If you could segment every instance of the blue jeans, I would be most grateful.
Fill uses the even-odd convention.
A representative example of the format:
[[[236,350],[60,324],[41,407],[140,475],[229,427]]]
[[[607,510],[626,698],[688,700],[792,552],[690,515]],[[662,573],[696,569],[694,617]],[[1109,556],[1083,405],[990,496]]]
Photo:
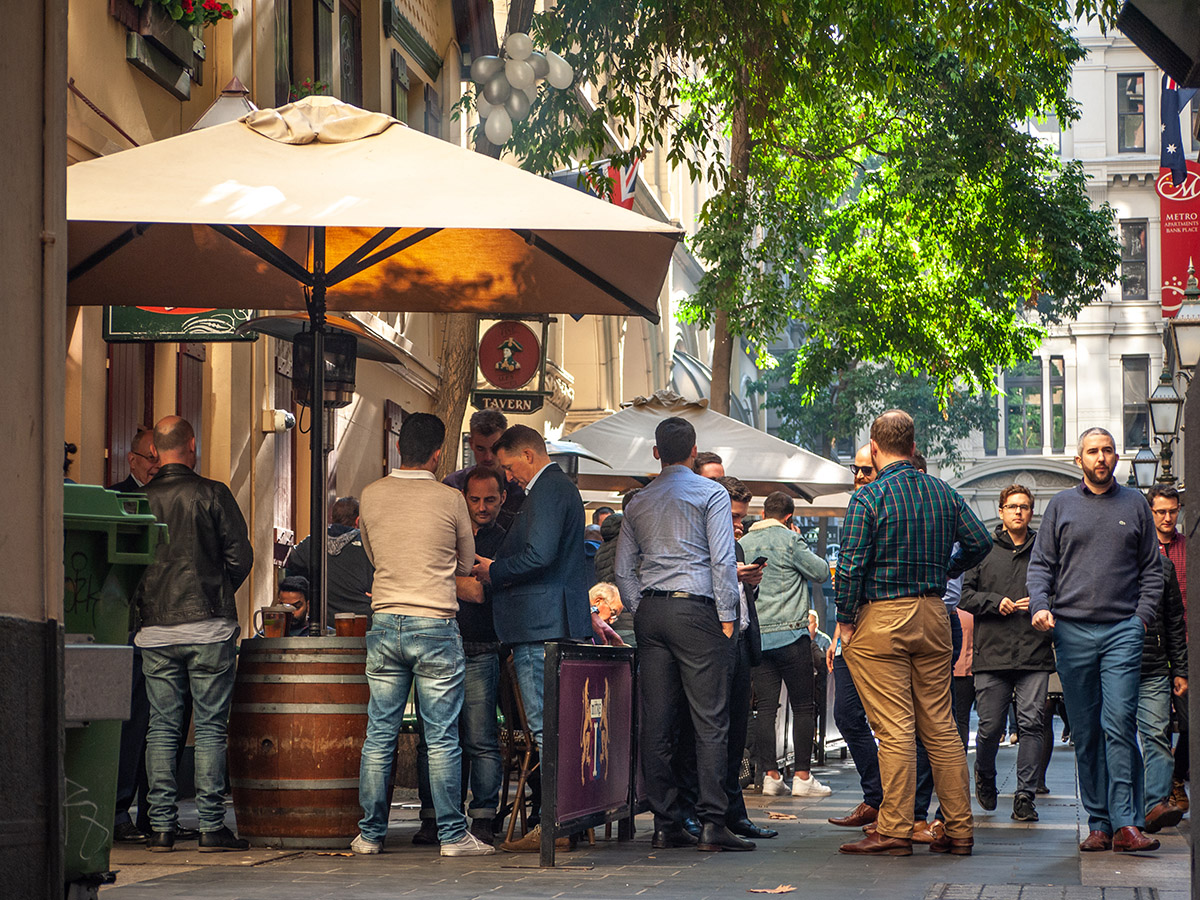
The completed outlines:
[[[364,815],[358,826],[365,840],[380,842],[386,836],[389,816],[388,791],[404,711],[414,684],[429,754],[430,784],[441,844],[458,842],[466,832],[466,821],[461,810],[461,751],[458,738],[458,723],[464,695],[464,654],[456,620],[418,617],[376,612],[366,638],[367,652],[366,670],[370,692],[367,730],[360,766],[360,801]]]
[[[835,680],[834,721],[848,748],[858,773],[863,794],[863,802],[877,810],[882,804],[883,796],[877,746],[863,707],[849,670],[842,656],[837,654],[834,659],[833,675]]]
[[[1137,720],[1144,758],[1144,784],[1145,808],[1147,812],[1159,803],[1166,800],[1171,791],[1175,760],[1172,754],[1170,739],[1171,681],[1167,675],[1143,676],[1139,686]]]
[[[463,783],[470,785],[471,795],[467,816],[472,819],[493,819],[497,814],[503,774],[497,718],[497,700],[499,677],[499,659],[496,652],[465,657],[464,700],[459,722],[459,732],[463,756]],[[420,816],[422,820],[435,818],[429,779],[428,753],[422,728],[418,748],[418,788],[421,805]]]
[[[236,671],[236,634],[227,641],[204,644],[186,644],[142,648],[142,665],[150,711],[146,756],[150,826],[157,832],[175,831],[178,817],[176,774],[177,755],[182,739],[187,696],[192,698],[195,736],[195,776],[196,800],[200,832],[214,832],[224,827],[225,807],[222,793],[226,780],[227,728]]]
[[[515,644],[512,648],[516,676],[529,728],[539,748],[542,744],[544,696],[545,646],[542,642]]]
[[[1057,618],[1054,635],[1057,664],[1074,741],[1081,800],[1089,815],[1089,829],[1112,834],[1116,828],[1144,825],[1143,765],[1136,739],[1141,660],[1146,628],[1137,616],[1114,623],[1086,623]]]

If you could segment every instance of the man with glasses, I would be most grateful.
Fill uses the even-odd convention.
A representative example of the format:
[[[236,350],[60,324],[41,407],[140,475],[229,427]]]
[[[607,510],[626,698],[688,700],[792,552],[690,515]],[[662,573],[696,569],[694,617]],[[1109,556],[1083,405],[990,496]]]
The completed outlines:
[[[1179,492],[1173,485],[1154,485],[1148,492],[1147,497],[1150,504],[1160,550],[1173,564],[1180,590],[1185,614],[1187,601],[1186,554],[1186,543],[1184,535],[1176,529],[1181,506]],[[1180,725],[1179,736],[1174,747],[1174,768],[1171,789],[1168,802],[1184,813],[1190,808],[1186,785],[1189,777],[1188,710],[1187,696],[1172,695],[1172,703]]]
[[[870,445],[866,444],[857,451],[854,461],[849,467],[854,477],[854,489],[857,490],[872,482],[875,478],[876,472],[871,457]]]
[[[130,716],[121,726],[121,745],[118,771],[116,812],[114,822],[114,841],[144,843],[150,830],[148,814],[148,784],[145,766],[145,746],[150,712],[142,670],[140,650],[135,644]],[[119,493],[144,493],[144,488],[159,470],[159,460],[153,442],[153,429],[139,424],[127,455],[129,476],[108,488]],[[196,839],[199,833],[180,828],[176,833],[178,840]],[[137,799],[138,821],[134,822],[129,811]]]
[[[1050,672],[1055,668],[1050,633],[1036,631],[1030,622],[1026,578],[1037,532],[1029,528],[1035,503],[1030,489],[1015,483],[1001,491],[999,503],[1000,525],[996,526],[991,553],[965,576],[959,607],[974,616],[973,667],[979,725],[976,739],[975,794],[984,810],[994,810],[997,804],[996,757],[1009,705],[1015,702],[1018,734],[1017,781],[1011,818],[1018,821],[1038,821],[1034,800],[1043,748],[1043,719]]]

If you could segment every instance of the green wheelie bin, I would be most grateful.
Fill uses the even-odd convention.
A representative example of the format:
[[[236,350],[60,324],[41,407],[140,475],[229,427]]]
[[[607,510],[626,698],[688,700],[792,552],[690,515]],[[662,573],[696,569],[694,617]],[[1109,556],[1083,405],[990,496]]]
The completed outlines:
[[[155,560],[157,547],[167,541],[166,526],[157,522],[144,495],[117,494],[99,486],[66,484],[64,488],[64,621],[67,642],[64,649],[66,722],[65,761],[65,877],[68,897],[92,897],[99,884],[110,880],[109,860],[112,844],[121,724],[129,715],[131,683],[132,649],[128,644],[134,591],[146,566]]]

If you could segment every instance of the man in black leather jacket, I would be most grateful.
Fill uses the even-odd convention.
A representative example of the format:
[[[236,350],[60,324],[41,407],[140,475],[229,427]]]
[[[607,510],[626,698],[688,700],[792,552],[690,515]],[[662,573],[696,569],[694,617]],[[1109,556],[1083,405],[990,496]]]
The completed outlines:
[[[1179,823],[1184,811],[1170,801],[1174,763],[1171,751],[1170,714],[1172,692],[1181,697],[1187,692],[1187,645],[1183,601],[1174,565],[1164,554],[1162,560],[1165,587],[1163,600],[1151,625],[1147,628],[1143,651],[1138,701],[1138,727],[1144,755],[1146,816],[1145,831],[1152,833]]]
[[[193,469],[196,459],[194,430],[186,420],[172,415],[157,422],[153,439],[161,467],[145,490],[156,518],[168,526],[169,544],[159,547],[158,558],[146,570],[135,592],[138,622],[135,644],[141,649],[146,686],[151,709],[146,758],[149,783],[150,827],[149,850],[162,852],[173,849],[178,822],[176,771],[176,752],[182,736],[182,715],[186,699],[191,696],[194,711],[196,804],[200,822],[199,851],[245,850],[248,845],[224,825],[225,810],[222,792],[225,783],[227,727],[235,675],[235,646],[239,630],[234,593],[252,570],[253,554],[244,518],[227,486],[200,476]]]

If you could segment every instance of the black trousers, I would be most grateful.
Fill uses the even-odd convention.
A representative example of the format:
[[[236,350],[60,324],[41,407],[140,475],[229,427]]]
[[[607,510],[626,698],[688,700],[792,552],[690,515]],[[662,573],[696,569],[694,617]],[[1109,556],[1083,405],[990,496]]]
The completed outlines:
[[[776,744],[776,721],[782,683],[786,684],[792,717],[795,763],[795,771],[808,771],[810,767],[815,723],[814,714],[814,697],[815,685],[810,636],[805,634],[793,643],[777,648],[763,651],[762,662],[753,671],[754,690],[758,699],[756,723],[756,749],[760,771],[765,772],[779,769]]]
[[[695,734],[697,785],[696,816],[705,822],[724,823],[728,804],[725,786],[729,768],[730,690],[736,643],[723,634],[714,603],[670,597],[642,597],[635,616],[635,629],[640,659],[639,686],[643,716],[640,741],[647,799],[655,817],[655,828],[670,828],[683,822],[684,814],[673,764],[677,741],[676,715],[686,702]]]
[[[725,818],[729,824],[748,818],[741,785],[740,772],[748,731],[748,722],[752,704],[751,673],[748,639],[743,634],[738,638],[734,664],[731,673],[729,743],[728,758],[724,787],[728,801]],[[677,718],[678,738],[675,761],[676,781],[681,812],[684,818],[696,815],[696,805],[699,791],[696,758],[695,734],[689,709],[682,706]]]

